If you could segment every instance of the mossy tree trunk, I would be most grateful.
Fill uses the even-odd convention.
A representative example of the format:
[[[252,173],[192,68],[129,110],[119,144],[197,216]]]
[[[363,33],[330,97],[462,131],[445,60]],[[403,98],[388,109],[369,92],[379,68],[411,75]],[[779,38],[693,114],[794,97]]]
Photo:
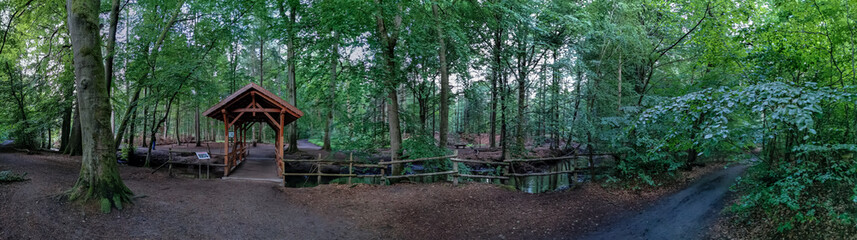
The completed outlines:
[[[121,210],[123,203],[130,202],[131,191],[125,186],[120,177],[116,160],[116,150],[110,123],[111,110],[108,94],[108,85],[105,79],[105,74],[100,45],[98,9],[100,5],[99,0],[67,0],[67,6],[69,31],[74,55],[75,79],[80,119],[82,146],[83,154],[79,178],[73,188],[69,190],[69,199],[82,201],[93,200],[99,201],[102,211],[109,212],[113,206]]]

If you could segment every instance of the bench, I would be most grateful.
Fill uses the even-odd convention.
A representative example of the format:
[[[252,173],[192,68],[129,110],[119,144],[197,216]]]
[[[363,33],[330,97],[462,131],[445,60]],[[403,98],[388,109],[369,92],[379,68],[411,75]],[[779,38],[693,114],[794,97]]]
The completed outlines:
[[[456,149],[460,149],[458,148],[463,149],[466,147],[466,144],[454,144],[455,148]]]

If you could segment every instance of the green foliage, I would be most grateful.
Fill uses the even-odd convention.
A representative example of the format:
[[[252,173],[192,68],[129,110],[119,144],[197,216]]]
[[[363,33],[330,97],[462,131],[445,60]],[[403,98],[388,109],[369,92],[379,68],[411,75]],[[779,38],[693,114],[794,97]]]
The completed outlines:
[[[13,173],[13,172],[9,170],[4,170],[6,171],[0,171],[0,183],[8,183],[26,181],[30,179],[26,178],[27,173],[19,174]]]
[[[447,149],[437,147],[437,144],[434,138],[427,136],[414,136],[403,141],[402,147],[405,153],[404,155],[411,159],[445,156],[449,154]],[[411,174],[418,173],[414,169],[416,164],[417,164],[426,172],[436,172],[447,171],[452,168],[451,162],[447,159],[439,159],[437,160],[423,161],[419,163],[407,163],[403,169],[401,174]],[[438,179],[434,177],[423,178],[423,181],[432,182],[445,179]]]
[[[795,161],[779,162],[774,167],[764,162],[752,167],[736,187],[740,191],[746,193],[731,210],[739,214],[744,222],[751,224],[763,224],[768,235],[791,239],[819,238],[834,239],[857,235],[857,189],[855,185],[857,181],[857,164],[853,156],[857,149],[852,143],[845,145],[803,145],[795,148],[793,153],[797,153]]]

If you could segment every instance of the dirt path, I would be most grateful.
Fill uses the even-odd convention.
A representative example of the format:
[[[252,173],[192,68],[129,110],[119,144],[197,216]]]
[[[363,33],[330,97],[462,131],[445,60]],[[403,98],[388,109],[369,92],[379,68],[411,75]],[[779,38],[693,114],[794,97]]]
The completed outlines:
[[[698,239],[703,237],[707,228],[716,218],[724,204],[723,200],[729,188],[748,166],[738,165],[707,175],[684,190],[661,200],[653,206],[617,222],[586,237],[583,239]]]
[[[135,194],[147,196],[135,200],[134,204],[123,210],[103,215],[93,206],[81,207],[53,198],[72,186],[79,171],[80,157],[73,158],[55,154],[28,155],[15,153],[0,155],[0,169],[10,169],[16,172],[26,172],[31,180],[24,182],[0,185],[0,239],[215,239],[373,239],[378,237],[353,225],[349,220],[334,216],[321,215],[306,206],[290,200],[289,195],[294,194],[276,184],[246,181],[201,180],[169,177],[165,172],[150,174],[151,169],[121,166],[120,171],[124,182]]]

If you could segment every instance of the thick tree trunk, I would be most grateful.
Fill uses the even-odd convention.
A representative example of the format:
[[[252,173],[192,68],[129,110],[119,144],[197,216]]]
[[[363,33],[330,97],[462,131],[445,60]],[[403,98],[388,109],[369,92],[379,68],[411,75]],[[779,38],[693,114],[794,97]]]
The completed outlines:
[[[328,109],[325,126],[324,133],[322,150],[326,150],[330,151],[332,149],[330,137],[332,124],[333,120],[333,114],[335,106],[335,88],[338,74],[337,69],[339,61],[338,46],[338,33],[334,33],[333,37],[336,42],[332,47],[332,54],[333,56],[331,60],[331,78],[329,84],[329,90]]]
[[[116,160],[116,153],[113,138],[113,134],[109,125],[109,118],[111,110],[108,92],[109,87],[105,79],[101,52],[98,19],[100,1],[94,0],[68,0],[67,4],[69,32],[73,48],[76,86],[80,111],[81,129],[83,152],[80,175],[75,185],[69,192],[69,200],[94,200],[99,201],[102,211],[109,212],[113,206],[121,210],[123,203],[130,202],[131,191],[125,186],[120,177]]]
[[[449,80],[446,57],[446,48],[441,18],[439,12],[437,2],[432,5],[432,10],[435,20],[435,28],[437,35],[439,47],[438,54],[439,55],[441,80],[439,122],[439,147],[446,148],[447,144],[447,135],[449,128],[448,118],[449,112]]]

